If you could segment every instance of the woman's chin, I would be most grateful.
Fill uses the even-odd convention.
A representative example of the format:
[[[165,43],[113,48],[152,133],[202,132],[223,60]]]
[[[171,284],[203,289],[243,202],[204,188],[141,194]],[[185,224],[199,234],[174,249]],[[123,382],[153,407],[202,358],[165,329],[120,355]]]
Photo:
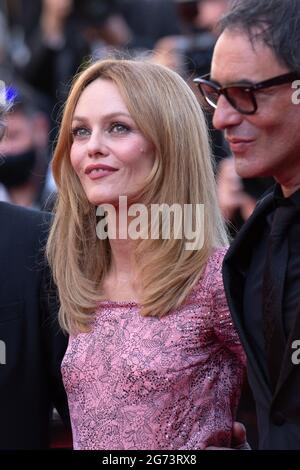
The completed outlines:
[[[126,209],[133,203],[137,203],[136,199],[137,193],[136,191],[128,192],[124,193],[124,191],[120,193],[109,194],[91,193],[86,194],[88,199],[91,204],[97,206],[106,204],[111,205],[117,208],[118,207]]]
[[[108,204],[106,205],[111,205],[115,207],[117,207],[119,204],[119,196],[111,197],[107,197],[101,196],[103,197],[98,196],[94,196],[89,198],[88,198],[90,203],[95,206],[103,205]]]

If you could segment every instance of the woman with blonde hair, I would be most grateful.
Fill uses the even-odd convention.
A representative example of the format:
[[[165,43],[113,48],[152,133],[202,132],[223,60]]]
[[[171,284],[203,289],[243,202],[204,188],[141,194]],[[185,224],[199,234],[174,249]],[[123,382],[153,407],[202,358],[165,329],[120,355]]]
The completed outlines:
[[[174,72],[164,67],[143,61],[107,59],[90,65],[75,80],[65,107],[53,162],[53,174],[58,187],[58,198],[54,221],[48,243],[48,256],[59,291],[61,304],[60,323],[70,335],[69,346],[62,365],[62,371],[69,402],[75,449],[202,449],[209,445],[228,446],[242,381],[244,357],[226,305],[222,284],[221,265],[228,241],[218,206],[206,124],[199,104],[187,84]]]

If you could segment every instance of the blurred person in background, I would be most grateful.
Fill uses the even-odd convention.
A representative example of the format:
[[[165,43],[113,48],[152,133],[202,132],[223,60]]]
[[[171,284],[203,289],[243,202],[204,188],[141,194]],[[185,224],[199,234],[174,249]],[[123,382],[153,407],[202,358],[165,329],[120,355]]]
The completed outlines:
[[[48,109],[51,117],[56,121],[56,109],[53,118],[52,113],[53,106],[60,105],[66,97],[71,79],[85,61],[88,61],[91,55],[96,55],[96,50],[111,44],[114,48],[126,45],[130,39],[131,32],[120,12],[119,14],[118,0],[15,0],[11,2],[4,2],[4,10],[7,17],[12,39],[10,53],[14,64],[21,77],[48,99]]]
[[[84,59],[89,58],[90,48],[72,15],[74,7],[73,0],[42,0],[37,3],[35,13],[36,19],[26,31],[26,24],[22,24],[22,13],[27,7],[27,3],[19,2],[18,17],[14,20],[20,23],[19,28],[24,27],[24,41],[23,48],[19,53],[21,55],[22,50],[27,49],[28,57],[15,59],[15,65],[22,79],[47,98],[48,102],[49,115],[51,116],[52,110],[55,105],[63,101],[68,91],[68,86],[72,77],[77,71]]]
[[[49,121],[46,113],[37,108],[34,100],[35,96],[29,88],[19,84],[16,86],[10,86],[8,90],[10,102],[10,109],[6,117],[6,132],[4,137],[0,143],[0,200],[10,202],[19,205],[38,209],[44,208],[50,194],[47,187],[46,178],[48,168],[49,154]]]
[[[45,260],[44,251],[50,220],[49,214],[18,207],[4,202],[0,202],[0,260],[1,264],[0,281],[0,339],[1,343],[0,378],[0,450],[39,449],[49,448],[50,442],[51,418],[54,405],[68,428],[69,418],[67,401],[61,378],[60,365],[67,343],[67,338],[62,334],[57,321],[58,301],[55,289]],[[1,98],[0,113],[0,134],[2,139],[5,132],[7,107]]]
[[[163,37],[176,35],[180,33],[179,17],[177,13],[176,6],[173,0],[119,0],[118,3],[120,11],[131,30],[132,37],[126,46],[130,51],[139,50],[149,51],[153,49],[157,41]]]
[[[7,23],[7,19],[4,11],[0,9],[0,80],[7,82],[13,79],[14,73],[14,69],[10,54],[10,47],[11,43],[10,38],[10,32]]]
[[[194,73],[202,75],[209,72],[214,45],[218,36],[218,22],[223,14],[228,10],[230,0],[173,0],[177,10],[180,29],[180,35],[176,36],[170,34],[158,41],[155,46],[155,52],[164,65],[168,65],[169,55],[178,54],[178,61],[181,61],[182,72],[187,76]]]
[[[152,60],[157,63],[164,65],[171,68],[179,73],[192,85],[191,78],[197,74],[204,74],[209,72],[214,46],[218,36],[218,30],[217,25],[220,18],[229,8],[229,0],[173,0],[177,13],[180,30],[180,34],[165,37],[156,42],[154,49]],[[226,144],[223,137],[223,133],[215,129],[212,124],[212,115],[211,111],[199,97],[203,106],[207,120],[212,142],[212,150],[217,164],[230,153]]]
[[[84,1],[78,0],[74,0],[74,16],[78,25],[90,44],[93,57],[100,55],[105,53],[107,47],[119,48],[126,47],[132,38],[132,32],[123,15],[122,7],[125,2],[124,0],[88,0]],[[99,51],[103,48],[103,52]]]

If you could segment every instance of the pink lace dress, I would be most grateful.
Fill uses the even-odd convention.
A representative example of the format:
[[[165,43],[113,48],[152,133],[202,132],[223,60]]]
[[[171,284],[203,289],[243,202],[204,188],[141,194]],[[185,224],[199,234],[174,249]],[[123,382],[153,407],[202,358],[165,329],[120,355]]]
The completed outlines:
[[[181,307],[160,319],[139,316],[139,304],[131,302],[104,301],[99,305],[91,332],[70,337],[67,351],[62,364],[63,378],[68,397],[73,434],[74,449],[148,449],[202,449],[209,445],[230,446],[232,424],[238,403],[243,376],[245,358],[229,313],[223,290],[221,268],[224,250],[216,250],[209,260],[202,277]]]

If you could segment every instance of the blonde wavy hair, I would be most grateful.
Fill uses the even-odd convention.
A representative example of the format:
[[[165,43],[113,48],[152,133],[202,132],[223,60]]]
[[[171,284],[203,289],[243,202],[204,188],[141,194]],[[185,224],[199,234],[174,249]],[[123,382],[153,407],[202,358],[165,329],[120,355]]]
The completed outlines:
[[[197,226],[198,233],[204,229],[204,243],[201,249],[192,251],[185,250],[186,239],[140,239],[135,242],[135,256],[143,295],[139,300],[142,316],[162,316],[182,304],[199,278],[208,259],[214,248],[227,245],[228,239],[217,201],[215,181],[206,123],[202,110],[193,92],[178,74],[162,66],[145,61],[117,59],[108,59],[95,62],[76,77],[65,106],[53,161],[53,173],[58,189],[58,196],[53,223],[47,245],[47,255],[59,293],[61,305],[59,317],[62,328],[71,334],[89,331],[91,322],[98,303],[103,299],[102,283],[110,268],[111,254],[109,241],[96,238],[96,208],[87,199],[80,182],[70,162],[70,151],[72,143],[71,124],[74,111],[82,91],[93,81],[98,78],[109,80],[115,83],[135,123],[146,138],[155,145],[155,161],[151,174],[136,199],[145,204],[195,204],[204,204],[204,227]],[[198,220],[194,217],[194,227]]]

